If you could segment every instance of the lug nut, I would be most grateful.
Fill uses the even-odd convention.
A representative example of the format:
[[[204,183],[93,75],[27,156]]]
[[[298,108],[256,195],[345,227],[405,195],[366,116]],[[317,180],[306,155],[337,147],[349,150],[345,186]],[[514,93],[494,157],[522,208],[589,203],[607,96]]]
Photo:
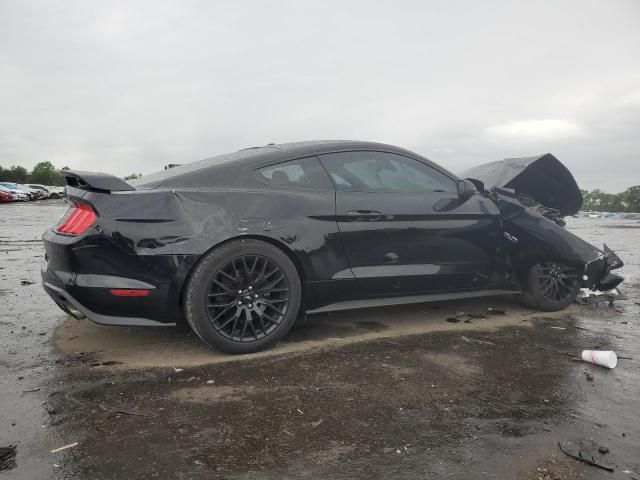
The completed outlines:
[[[254,298],[257,299],[258,297],[257,293],[256,295],[255,293]]]
[[[251,286],[249,286],[248,289],[251,290],[254,288]]]
[[[247,306],[250,308],[254,307],[253,306],[251,303]]]

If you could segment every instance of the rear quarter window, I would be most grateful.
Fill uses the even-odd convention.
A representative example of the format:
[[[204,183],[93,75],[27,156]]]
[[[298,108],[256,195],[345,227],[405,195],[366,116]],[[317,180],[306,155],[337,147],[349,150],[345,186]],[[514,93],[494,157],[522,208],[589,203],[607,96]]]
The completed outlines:
[[[316,157],[309,157],[272,165],[258,169],[257,172],[259,180],[264,183],[281,187],[287,187],[309,189],[333,189],[333,185],[328,175]]]

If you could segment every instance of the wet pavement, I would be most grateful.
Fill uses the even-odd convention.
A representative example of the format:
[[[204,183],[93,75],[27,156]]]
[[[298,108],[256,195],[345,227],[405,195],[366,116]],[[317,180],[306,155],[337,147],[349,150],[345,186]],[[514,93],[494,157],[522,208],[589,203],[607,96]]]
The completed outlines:
[[[0,441],[0,447],[17,444],[16,468],[0,472],[0,477],[23,479],[58,478],[118,478],[321,479],[506,478],[539,479],[607,478],[640,479],[640,332],[637,322],[640,311],[640,224],[637,220],[569,218],[568,229],[599,246],[604,240],[625,262],[623,287],[629,299],[607,306],[575,306],[551,315],[522,308],[509,297],[353,311],[311,316],[297,325],[286,340],[271,351],[235,358],[208,349],[191,334],[173,329],[142,329],[103,327],[66,317],[49,299],[39,285],[39,269],[44,260],[39,235],[66,210],[63,201],[0,205]],[[623,357],[614,371],[591,366],[574,358],[584,348],[612,349]],[[613,474],[574,460],[559,452],[558,441],[569,451],[579,452],[615,469]],[[506,306],[507,314],[447,321],[459,312],[484,313],[488,306]],[[73,446],[55,453],[51,450],[78,442]],[[609,448],[609,454],[598,453],[599,446]]]

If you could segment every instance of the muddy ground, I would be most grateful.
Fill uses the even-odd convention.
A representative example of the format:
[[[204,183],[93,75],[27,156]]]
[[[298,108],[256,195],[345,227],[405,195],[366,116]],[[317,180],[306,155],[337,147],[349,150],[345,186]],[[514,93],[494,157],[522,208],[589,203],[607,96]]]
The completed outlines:
[[[62,201],[0,205],[0,447],[17,444],[16,468],[0,472],[0,477],[26,479],[194,478],[243,479],[343,479],[504,478],[535,479],[611,478],[640,479],[640,341],[638,321],[640,294],[640,223],[632,220],[570,219],[569,229],[595,243],[607,242],[626,261],[624,289],[629,298],[612,306],[573,306],[566,311],[549,315],[521,308],[510,298],[381,308],[312,316],[301,322],[276,349],[244,357],[231,357],[209,350],[192,335],[172,329],[110,328],[68,318],[50,301],[39,285],[39,269],[44,260],[39,235],[66,210]],[[612,349],[624,357],[613,371],[591,366],[573,358],[584,348]],[[569,451],[579,451],[614,469],[613,474],[570,459],[558,450],[558,441]],[[485,313],[487,318],[446,321],[460,312]],[[506,307],[505,315],[486,315],[489,305]],[[77,442],[76,446],[54,453],[50,450]],[[598,453],[599,446],[609,448],[609,454]]]

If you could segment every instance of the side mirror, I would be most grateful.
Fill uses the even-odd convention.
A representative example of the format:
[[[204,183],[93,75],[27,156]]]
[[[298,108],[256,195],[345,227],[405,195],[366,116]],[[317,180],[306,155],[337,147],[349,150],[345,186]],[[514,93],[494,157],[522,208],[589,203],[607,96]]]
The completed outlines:
[[[484,183],[480,180],[472,178],[467,178],[466,180],[472,183],[474,183],[473,184],[478,192],[482,192],[481,193],[485,191],[485,187]]]
[[[458,180],[457,185],[457,189],[458,197],[462,199],[469,198],[473,194],[477,192],[476,187],[474,183],[468,180]]]

